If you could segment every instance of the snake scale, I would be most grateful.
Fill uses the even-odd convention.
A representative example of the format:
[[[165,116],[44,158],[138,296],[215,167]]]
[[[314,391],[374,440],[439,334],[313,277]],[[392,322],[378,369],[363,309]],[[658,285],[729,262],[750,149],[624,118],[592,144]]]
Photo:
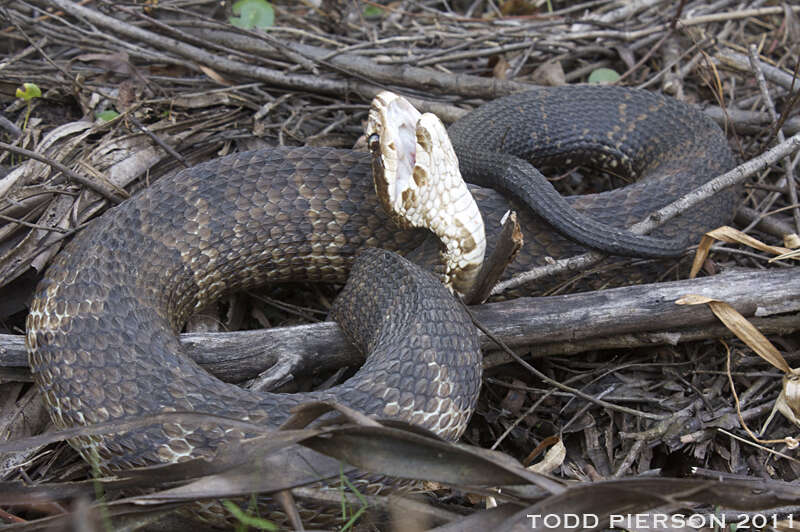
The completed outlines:
[[[177,332],[194,311],[225,293],[265,283],[294,280],[343,283],[360,249],[376,247],[404,253],[418,246],[425,237],[420,231],[396,230],[378,205],[371,177],[370,154],[348,150],[282,147],[234,154],[195,166],[158,182],[101,216],[73,239],[49,266],[36,292],[27,322],[27,341],[31,367],[57,427],[92,424],[152,413],[187,410],[215,414],[276,426],[292,406],[309,399],[333,399],[373,416],[409,420],[452,440],[460,437],[473,410],[480,384],[479,350],[469,319],[429,274],[387,251],[361,252],[348,285],[332,313],[357,344],[370,353],[364,366],[349,380],[329,390],[297,395],[257,393],[217,381],[181,354]],[[559,87],[516,94],[484,105],[449,128],[465,179],[486,186],[497,186],[543,208],[543,217],[521,212],[525,246],[510,271],[585,249],[557,232],[611,253],[656,257],[674,255],[692,237],[731,218],[735,192],[727,190],[663,227],[656,238],[637,238],[606,226],[626,227],[735,164],[721,130],[695,109],[663,96],[624,88]],[[79,438],[71,443],[88,459],[109,470],[211,454],[220,443],[243,435],[218,422],[200,424],[158,423],[133,432]],[[566,164],[588,164],[638,178],[634,184],[607,192],[565,199],[514,179],[517,173],[536,181],[541,176],[518,156],[546,168]],[[473,190],[490,233],[510,204],[498,194],[476,186]]]

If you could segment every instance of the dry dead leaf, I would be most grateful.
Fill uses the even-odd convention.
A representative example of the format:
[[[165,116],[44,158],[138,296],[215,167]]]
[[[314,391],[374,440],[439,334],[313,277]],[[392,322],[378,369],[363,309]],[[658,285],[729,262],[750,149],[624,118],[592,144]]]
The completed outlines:
[[[763,359],[784,373],[783,386],[781,393],[776,401],[775,408],[794,424],[800,427],[800,370],[791,368],[775,346],[754,326],[734,308],[728,304],[705,296],[689,294],[677,300],[675,304],[688,305],[707,304],[716,317],[734,334]]]
[[[522,412],[522,408],[527,398],[527,394],[524,390],[525,383],[516,379],[512,379],[512,386],[507,391],[506,395],[501,401],[500,406],[514,415],[518,415]]]
[[[694,279],[708,255],[711,246],[715,240],[735,244],[741,244],[768,253],[780,256],[791,252],[791,249],[777,246],[771,246],[760,241],[736,229],[729,226],[723,226],[706,233],[701,240],[696,253],[689,277]],[[778,258],[772,260],[778,260]]]
[[[221,84],[227,86],[231,86],[234,84],[228,80],[214,70],[208,67],[203,65],[199,65],[199,67],[203,73],[205,73],[208,77]]]
[[[170,100],[171,105],[176,108],[195,109],[210,107],[217,105],[235,105],[239,103],[232,95],[226,92],[208,92],[204,93],[199,93],[183,96],[178,96]]]
[[[780,255],[779,255],[770,260],[770,262],[792,258],[793,259],[797,259],[800,255],[800,250],[794,250]]]
[[[762,333],[737,311],[727,303],[704,296],[689,294],[677,300],[675,304],[688,305],[707,304],[712,311],[723,324],[741,340],[762,358],[785,373],[789,374],[792,370],[780,353]]]
[[[783,240],[785,247],[793,249],[800,247],[800,236],[795,233],[784,235]]]
[[[500,10],[503,15],[508,16],[526,16],[533,15],[539,12],[539,8],[537,7],[536,3],[529,0],[507,0],[500,4]]]
[[[107,71],[112,72],[126,76],[131,76],[136,75],[136,68],[131,64],[128,52],[123,52],[110,53],[106,54],[102,53],[92,53],[82,54],[76,57],[75,60],[86,62],[95,62],[99,63],[101,67],[106,69]]]
[[[551,446],[556,444],[560,440],[560,436],[556,435],[552,435],[547,437],[538,444],[535,449],[532,450],[524,460],[522,460],[523,466],[530,466],[537,457],[542,454],[545,450]]]
[[[566,84],[566,76],[560,61],[556,60],[548,61],[538,66],[531,75],[531,81],[537,84],[548,86],[558,86]]]
[[[800,522],[792,520],[782,520],[775,523],[774,528],[780,531],[795,531],[800,530]]]
[[[789,374],[785,375],[783,379],[783,387],[781,393],[776,401],[775,408],[796,426],[800,426],[800,371],[796,370],[792,370]]]
[[[493,68],[493,78],[500,79],[504,80],[508,78],[508,74],[511,68],[508,62],[505,58],[501,56],[497,60]]]
[[[784,24],[785,32],[782,40],[785,42],[798,42],[800,39],[800,21],[797,16],[797,15],[790,7],[788,2],[783,5],[784,17]]]
[[[561,438],[556,438],[557,440],[547,451],[543,459],[535,464],[527,467],[528,470],[541,474],[548,474],[559,468],[563,463],[566,456],[566,449]]]

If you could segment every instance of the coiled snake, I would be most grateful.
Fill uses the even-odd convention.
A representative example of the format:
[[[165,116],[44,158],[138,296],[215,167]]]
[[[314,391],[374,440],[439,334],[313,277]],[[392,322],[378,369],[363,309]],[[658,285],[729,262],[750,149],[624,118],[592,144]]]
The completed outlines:
[[[479,351],[468,319],[438,285],[420,269],[382,250],[365,253],[332,313],[361,346],[371,352],[364,367],[350,380],[328,391],[297,395],[258,394],[215,380],[181,354],[177,331],[193,312],[226,292],[269,282],[296,280],[343,282],[360,248],[376,247],[403,252],[416,247],[424,237],[419,231],[397,230],[378,205],[371,178],[370,155],[354,151],[316,148],[275,148],[235,154],[204,163],[160,181],[91,223],[57,256],[39,284],[26,326],[31,368],[56,424],[62,428],[160,412],[191,410],[277,425],[293,405],[308,399],[331,398],[376,417],[395,417],[417,423],[453,440],[460,436],[472,411],[480,384]],[[465,179],[484,185],[497,185],[541,207],[548,224],[531,214],[521,216],[526,244],[511,271],[582,249],[550,228],[609,252],[658,257],[677,253],[686,242],[632,237],[600,225],[626,226],[734,165],[721,130],[696,110],[666,97],[623,88],[561,87],[514,95],[489,103],[450,127]],[[241,434],[213,423],[204,425],[156,424],[136,432],[80,439],[71,443],[105,470],[212,454],[218,443]],[[516,156],[546,166],[586,163],[637,176],[640,180],[624,189],[567,199],[514,180],[517,174],[537,174]],[[673,221],[659,233],[668,238],[693,236],[730,219],[734,192],[723,192],[701,207]],[[495,193],[474,188],[490,234],[509,204]],[[583,217],[570,215],[567,204],[583,212]]]

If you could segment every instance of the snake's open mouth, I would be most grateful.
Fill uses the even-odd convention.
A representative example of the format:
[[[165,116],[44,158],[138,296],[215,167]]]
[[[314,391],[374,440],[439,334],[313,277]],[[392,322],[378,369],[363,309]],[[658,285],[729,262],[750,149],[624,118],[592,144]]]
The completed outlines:
[[[403,190],[409,187],[417,157],[416,131],[417,123],[420,118],[421,114],[404,99],[395,99],[388,105],[388,119],[396,125],[397,131],[395,146],[397,161],[397,173],[395,177],[395,186],[390,188],[390,197],[395,203]]]
[[[444,125],[436,116],[430,113],[421,114],[405,99],[391,92],[381,92],[374,100],[370,110],[366,132],[371,144],[376,191],[386,210],[401,227],[419,227],[428,229],[438,236],[442,244],[441,256],[445,267],[444,282],[462,294],[468,292],[482,265],[485,248],[484,226],[479,210],[460,174],[458,160]]]
[[[402,200],[404,191],[413,188],[412,178],[417,159],[417,127],[422,114],[405,99],[388,92],[382,92],[376,98],[377,105],[372,106],[366,134],[378,134],[380,141],[380,154],[384,176],[378,178],[385,181],[388,200],[393,210],[400,213],[405,211]]]

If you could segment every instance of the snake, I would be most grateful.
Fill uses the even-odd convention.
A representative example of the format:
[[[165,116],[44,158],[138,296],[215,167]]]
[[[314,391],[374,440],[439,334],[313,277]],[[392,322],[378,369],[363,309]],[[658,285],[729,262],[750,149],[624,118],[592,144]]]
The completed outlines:
[[[479,347],[469,318],[446,289],[425,270],[401,257],[427,241],[425,230],[399,228],[382,209],[371,177],[375,158],[369,152],[315,147],[274,147],[224,156],[181,171],[156,182],[94,220],[65,246],[45,271],[31,303],[25,334],[31,369],[56,427],[84,426],[166,412],[199,412],[275,427],[284,421],[293,407],[307,400],[334,400],[372,416],[409,421],[452,441],[462,434],[475,407],[481,376]],[[656,93],[620,87],[567,86],[541,88],[496,99],[468,113],[448,129],[460,168],[483,215],[488,244],[506,211],[519,210],[525,245],[509,269],[510,274],[540,262],[590,248],[627,256],[666,257],[681,253],[691,237],[730,220],[737,192],[725,189],[696,208],[670,221],[651,236],[636,236],[623,229],[735,165],[723,131],[696,108]],[[330,389],[297,394],[257,393],[217,380],[181,353],[180,328],[195,311],[227,293],[267,283],[293,281],[344,283],[351,276],[330,314],[367,356],[365,364],[351,378]],[[247,435],[214,419],[203,423],[157,421],[133,431],[76,437],[70,442],[86,459],[109,471],[213,455],[220,444]],[[565,165],[586,165],[634,179],[628,186],[595,194],[562,198],[537,170]]]

